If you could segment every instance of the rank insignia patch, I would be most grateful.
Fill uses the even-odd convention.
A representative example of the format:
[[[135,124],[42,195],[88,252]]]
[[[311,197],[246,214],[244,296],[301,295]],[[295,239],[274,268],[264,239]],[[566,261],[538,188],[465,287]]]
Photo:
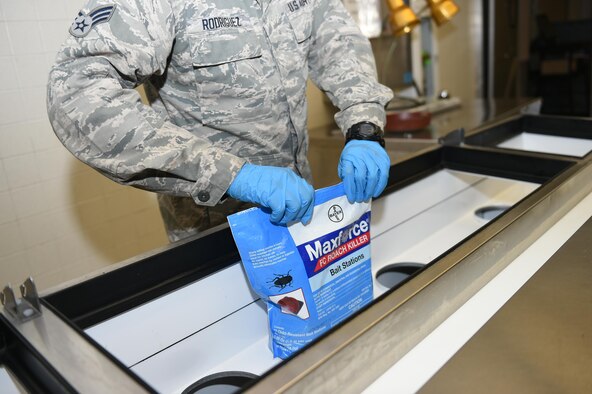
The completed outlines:
[[[96,8],[87,14],[82,11],[80,11],[68,31],[75,37],[85,37],[95,25],[109,21],[115,10],[115,5],[104,5]]]

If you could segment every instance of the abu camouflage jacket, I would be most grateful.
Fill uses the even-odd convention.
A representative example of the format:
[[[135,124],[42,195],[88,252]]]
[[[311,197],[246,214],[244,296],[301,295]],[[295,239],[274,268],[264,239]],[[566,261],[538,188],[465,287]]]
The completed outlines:
[[[57,136],[75,156],[117,182],[173,196],[190,197],[197,205],[212,206],[218,204],[243,163],[290,167],[310,180],[307,156],[308,149],[306,83],[309,76],[340,110],[336,116],[337,125],[345,131],[353,124],[364,120],[384,125],[384,107],[391,97],[390,90],[377,83],[373,57],[370,46],[339,0],[115,0],[92,0],[78,15],[50,73],[48,89],[48,113]],[[132,89],[147,80],[157,89],[160,97],[150,107],[143,105],[137,92]]]

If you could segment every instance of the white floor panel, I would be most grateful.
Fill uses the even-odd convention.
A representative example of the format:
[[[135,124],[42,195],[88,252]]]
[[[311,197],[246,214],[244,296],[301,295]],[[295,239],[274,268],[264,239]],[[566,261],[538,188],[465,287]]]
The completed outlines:
[[[90,328],[86,330],[88,334],[128,367],[172,344],[219,320],[259,298],[251,291],[241,264],[238,263],[198,282],[180,289]]]
[[[470,187],[485,178],[481,175],[445,170],[441,170],[385,197],[372,203],[372,210],[371,235],[375,237],[385,232],[449,198]]]
[[[481,177],[478,181],[446,199],[400,224],[395,224],[391,229],[372,237],[372,267],[374,277],[378,270],[389,264],[407,262],[425,264],[433,260],[487,223],[487,221],[476,216],[475,211],[480,208],[487,206],[513,205],[536,189],[540,185],[530,183],[490,177]],[[396,193],[381,200],[390,209],[396,209]],[[374,280],[374,296],[377,297],[389,289]]]
[[[579,157],[583,157],[592,150],[592,140],[568,137],[553,136],[533,133],[524,132],[497,145],[499,148],[505,148],[538,152],[572,156]]]
[[[170,347],[130,368],[160,393],[176,393],[181,392],[187,387],[201,378],[215,372],[226,371],[241,371],[260,374],[281,360],[274,360],[270,351],[267,346],[268,331],[267,326],[267,316],[265,306],[262,302],[258,301]]]
[[[19,394],[22,392],[16,385],[12,377],[7,371],[4,367],[0,367],[0,393],[7,394]]]

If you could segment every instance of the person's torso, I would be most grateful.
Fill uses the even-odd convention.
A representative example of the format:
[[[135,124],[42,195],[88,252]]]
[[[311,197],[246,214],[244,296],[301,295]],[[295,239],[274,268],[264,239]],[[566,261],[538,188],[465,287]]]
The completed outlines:
[[[167,72],[160,80],[162,84],[159,91],[171,122],[209,139],[217,146],[257,164],[297,166],[306,161],[307,140],[306,125],[306,85],[311,33],[313,0],[291,0],[287,1],[251,0],[185,0],[174,2],[176,37]]]

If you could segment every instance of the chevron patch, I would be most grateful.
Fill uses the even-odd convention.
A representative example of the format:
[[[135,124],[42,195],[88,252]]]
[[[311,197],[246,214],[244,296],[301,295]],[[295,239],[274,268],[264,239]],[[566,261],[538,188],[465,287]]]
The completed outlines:
[[[82,11],[80,11],[69,29],[70,34],[78,38],[86,36],[94,26],[109,21],[115,11],[116,5],[104,5],[96,8],[87,14]]]

